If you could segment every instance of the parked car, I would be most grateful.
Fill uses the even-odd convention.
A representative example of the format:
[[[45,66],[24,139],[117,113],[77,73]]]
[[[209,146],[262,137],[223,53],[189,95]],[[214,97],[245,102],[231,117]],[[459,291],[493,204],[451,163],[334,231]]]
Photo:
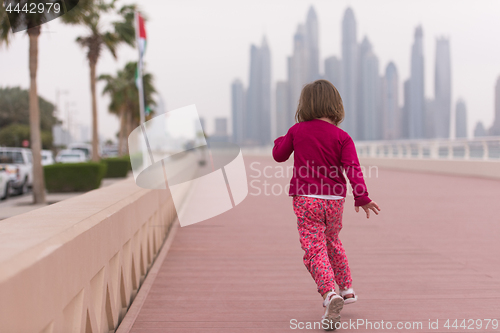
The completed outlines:
[[[10,193],[11,182],[11,178],[10,173],[6,170],[6,166],[0,166],[0,200],[4,200],[7,199]],[[1,160],[0,158],[0,162],[1,164]]]
[[[83,152],[86,160],[90,160],[92,157],[92,146],[91,144],[81,143],[73,143],[68,145],[68,150],[79,151]]]
[[[32,186],[33,175],[32,166],[32,154],[30,149],[24,148],[20,148],[0,147],[0,156],[4,162],[0,166],[4,166],[6,171],[10,174],[10,178],[11,182],[10,185],[16,194],[22,194],[28,191]]]
[[[67,149],[59,152],[56,157],[56,162],[61,163],[76,163],[88,161],[83,151],[79,150],[73,150]]]
[[[55,162],[52,151],[48,150],[42,150],[41,153],[42,162],[41,160],[42,165],[50,165],[55,163]]]
[[[118,157],[118,145],[114,144],[110,145],[105,145],[102,149],[102,156],[103,158]]]

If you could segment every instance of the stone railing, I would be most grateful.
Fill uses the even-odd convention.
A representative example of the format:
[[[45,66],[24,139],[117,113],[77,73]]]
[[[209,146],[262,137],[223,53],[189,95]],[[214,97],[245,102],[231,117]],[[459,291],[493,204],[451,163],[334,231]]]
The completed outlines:
[[[483,137],[485,138],[445,140],[408,140],[356,142],[356,147],[361,164],[368,166],[373,166],[412,171],[433,172],[437,173],[500,179],[500,137]]]
[[[355,142],[359,157],[379,157],[402,158],[419,158],[442,159],[481,160],[489,160],[498,161],[500,158],[500,137],[482,137],[484,138],[464,139],[435,139],[380,141],[361,141]]]
[[[148,190],[137,187],[133,179],[129,178],[108,187],[103,188],[30,212],[0,221],[0,332],[11,333],[97,333],[114,331],[124,316],[165,239],[176,215],[169,190]]]

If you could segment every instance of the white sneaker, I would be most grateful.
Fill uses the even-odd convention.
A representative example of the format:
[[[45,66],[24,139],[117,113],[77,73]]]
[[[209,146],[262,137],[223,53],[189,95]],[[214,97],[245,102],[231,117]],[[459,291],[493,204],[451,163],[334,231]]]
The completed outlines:
[[[332,331],[339,327],[340,327],[340,312],[343,308],[344,304],[344,299],[333,291],[331,291],[324,300],[323,305],[326,309],[325,308],[325,313],[322,318],[322,324],[325,331]]]
[[[348,289],[340,291],[340,295],[344,300],[344,304],[350,304],[356,302],[358,298],[353,289],[351,288]],[[349,298],[345,298],[346,295],[350,295],[348,294],[353,294],[353,297]]]

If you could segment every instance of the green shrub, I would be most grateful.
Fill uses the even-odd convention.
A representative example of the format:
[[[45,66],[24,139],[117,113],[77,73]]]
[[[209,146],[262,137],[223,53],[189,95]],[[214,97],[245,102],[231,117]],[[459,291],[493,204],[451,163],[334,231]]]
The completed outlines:
[[[44,166],[44,176],[46,188],[48,192],[83,192],[92,190],[100,187],[102,179],[106,172],[106,163],[86,162],[84,163],[60,163]]]
[[[126,177],[131,168],[130,158],[127,156],[123,157],[119,157],[103,159],[102,162],[107,165],[107,170],[104,178],[115,178]]]

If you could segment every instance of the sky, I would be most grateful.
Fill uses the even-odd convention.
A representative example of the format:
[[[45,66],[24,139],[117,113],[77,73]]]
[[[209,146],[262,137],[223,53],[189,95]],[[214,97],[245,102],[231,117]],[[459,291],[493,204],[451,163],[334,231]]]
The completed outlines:
[[[487,128],[492,124],[494,116],[494,88],[500,73],[500,24],[498,20],[500,1],[494,0],[335,0],[254,0],[250,1],[206,0],[142,0],[137,3],[150,19],[146,24],[148,43],[145,58],[147,71],[154,75],[155,84],[167,111],[196,103],[199,114],[205,118],[208,133],[214,131],[214,117],[230,117],[231,107],[230,84],[238,77],[248,86],[250,45],[260,44],[265,34],[271,51],[273,91],[275,81],[286,79],[286,59],[292,52],[293,36],[299,23],[305,22],[307,12],[311,4],[316,10],[319,22],[321,71],[325,57],[341,54],[341,25],[344,12],[348,6],[353,9],[357,23],[359,42],[366,35],[372,44],[375,53],[379,58],[381,76],[390,60],[396,64],[401,85],[409,77],[411,48],[415,27],[422,25],[424,35],[425,79],[426,98],[434,97],[434,70],[436,38],[442,36],[450,37],[452,77],[452,111],[459,97],[465,100],[468,113],[468,132],[471,137],[476,121],[482,121]],[[75,42],[75,37],[86,34],[85,28],[64,25],[57,19],[43,26],[39,47],[38,89],[41,96],[55,103],[57,90],[63,91],[59,100],[61,119],[66,120],[69,109],[72,124],[90,125],[91,108],[89,70],[85,52]],[[0,46],[0,87],[17,86],[29,88],[28,58],[28,38],[24,32],[18,32],[8,47]],[[137,51],[129,46],[121,46],[118,51],[118,60],[114,58],[105,50],[97,66],[97,74],[113,74],[128,62],[137,60]],[[101,95],[103,83],[97,85],[98,93],[99,131],[103,138],[114,138],[118,130],[118,118],[107,111],[109,98]],[[117,1],[118,5],[131,3],[129,1]],[[400,88],[400,104],[404,103]]]

